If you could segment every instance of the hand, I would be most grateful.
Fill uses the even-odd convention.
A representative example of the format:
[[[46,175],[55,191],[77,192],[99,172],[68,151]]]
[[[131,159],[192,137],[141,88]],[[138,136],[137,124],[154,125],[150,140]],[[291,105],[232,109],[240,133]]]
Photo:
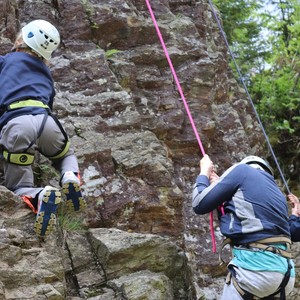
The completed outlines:
[[[287,197],[290,203],[291,203],[292,209],[291,213],[296,216],[300,216],[300,205],[298,197],[291,193]]]
[[[211,184],[212,184],[218,180],[219,178],[220,177],[216,174],[214,170],[212,170],[212,171],[209,178]]]
[[[208,155],[206,153],[200,161],[200,174],[203,175],[207,176],[209,178],[214,168],[213,163],[210,159]]]

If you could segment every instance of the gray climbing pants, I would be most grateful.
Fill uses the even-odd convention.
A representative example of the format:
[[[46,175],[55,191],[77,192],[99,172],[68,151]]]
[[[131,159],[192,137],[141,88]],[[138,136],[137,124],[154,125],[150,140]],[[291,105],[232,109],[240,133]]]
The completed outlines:
[[[39,137],[38,135],[43,122],[44,114],[37,115],[25,115],[17,117],[11,120],[2,128],[0,136],[0,145],[9,152],[14,153],[21,153],[25,151],[30,154],[34,154],[35,150],[39,150],[44,156],[49,157],[53,156],[58,152],[62,150],[65,144],[65,138],[59,127],[52,117],[48,116],[43,129]],[[9,163],[4,160],[3,162],[4,180],[4,185],[15,193],[20,196],[25,195],[33,197],[43,188],[34,187],[34,176],[31,164],[27,166]],[[70,147],[66,154],[65,154],[59,159],[54,161],[54,166],[60,173],[62,175],[67,171],[78,172],[78,163],[72,148]],[[34,144],[26,151],[26,150],[34,140]]]
[[[236,279],[242,289],[244,289],[256,296],[261,298],[265,297],[274,293],[280,285],[283,279],[284,275],[278,272],[255,272],[236,267],[234,267],[236,274]],[[233,285],[232,280],[230,284],[226,285],[225,283],[221,300],[242,300],[242,298],[238,292]],[[293,289],[295,281],[295,277],[290,277],[289,281],[285,289],[287,296]],[[279,293],[274,297],[279,299]]]

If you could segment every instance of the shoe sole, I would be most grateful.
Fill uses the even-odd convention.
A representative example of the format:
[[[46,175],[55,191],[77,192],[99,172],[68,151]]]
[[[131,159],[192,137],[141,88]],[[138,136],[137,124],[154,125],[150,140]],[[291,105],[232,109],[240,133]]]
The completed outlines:
[[[87,206],[86,202],[82,196],[80,185],[76,183],[65,183],[62,187],[62,191],[63,193],[66,197],[66,205],[68,210],[71,211],[77,211],[81,210]]]
[[[55,214],[59,203],[60,203],[62,199],[60,191],[56,190],[51,190],[51,189],[47,191],[46,191],[43,197],[40,210],[36,217],[36,219],[34,227],[36,234],[40,236],[44,236],[48,234],[53,231],[56,226],[56,214]]]

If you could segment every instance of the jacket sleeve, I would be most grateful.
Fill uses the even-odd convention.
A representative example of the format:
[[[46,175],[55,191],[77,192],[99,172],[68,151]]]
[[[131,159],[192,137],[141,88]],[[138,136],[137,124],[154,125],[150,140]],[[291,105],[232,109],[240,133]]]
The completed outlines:
[[[1,73],[4,59],[3,56],[0,56],[0,73]]]
[[[291,240],[294,242],[299,242],[300,240],[300,217],[294,216],[296,215],[291,215],[288,220],[290,228]]]
[[[230,168],[220,177],[218,181],[210,185],[209,180],[206,176],[200,174],[197,178],[193,189],[192,204],[193,209],[195,213],[200,214],[204,214],[208,213],[212,211],[222,204],[223,202],[230,201],[238,188],[242,176],[236,167],[238,165],[235,165]]]

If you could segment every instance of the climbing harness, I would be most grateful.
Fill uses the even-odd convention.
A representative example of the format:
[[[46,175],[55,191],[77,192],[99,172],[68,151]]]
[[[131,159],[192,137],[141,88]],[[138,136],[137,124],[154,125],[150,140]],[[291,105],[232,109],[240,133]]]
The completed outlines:
[[[51,113],[49,106],[38,100],[27,99],[29,100],[24,100],[13,102],[5,108],[1,110],[3,114],[7,111],[15,110],[20,108],[29,107],[38,107],[45,108],[44,118],[40,127],[37,136],[37,140],[41,135],[43,130],[47,119],[49,115],[52,117],[60,129],[64,137],[64,144],[63,148],[56,153],[51,157],[44,155],[52,160],[58,159],[64,156],[68,151],[70,147],[70,143],[67,135],[61,124],[55,115]],[[12,164],[27,166],[32,164],[34,160],[34,155],[27,152],[33,145],[36,141],[32,141],[26,149],[22,153],[18,153],[8,152],[5,148],[2,152],[2,157],[8,162]]]
[[[288,267],[283,279],[277,290],[272,294],[266,297],[262,298],[256,297],[256,296],[241,288],[236,279],[234,270],[231,266],[227,267],[229,268],[229,273],[227,274],[226,281],[225,281],[227,285],[229,285],[231,281],[233,285],[242,298],[244,300],[254,300],[258,299],[263,300],[275,300],[274,296],[280,293],[280,300],[285,300],[286,298],[285,292],[285,288],[289,281],[292,267],[290,260],[291,259],[287,259],[287,263]]]
[[[292,267],[290,260],[293,258],[291,250],[291,239],[283,236],[273,237],[267,238],[246,244],[238,245],[233,244],[230,238],[224,239],[220,248],[219,253],[219,257],[220,265],[225,263],[222,258],[222,250],[226,245],[230,244],[231,248],[236,246],[240,249],[250,250],[254,249],[256,250],[268,251],[281,256],[287,259],[288,268],[281,283],[276,292],[268,296],[263,298],[259,298],[255,296],[247,291],[243,290],[239,285],[235,277],[235,272],[232,266],[228,265],[229,272],[226,278],[226,284],[230,285],[230,281],[231,282],[242,298],[244,300],[253,300],[257,299],[268,300],[273,300],[273,297],[279,293],[280,293],[280,300],[285,300],[285,288],[289,280]],[[286,250],[279,248],[278,245],[283,245],[284,243],[286,246]]]
[[[195,135],[202,154],[203,156],[205,155],[205,151],[203,146],[198,132],[196,127],[192,116],[190,112],[189,107],[186,100],[180,84],[175,70],[173,66],[172,62],[167,49],[161,33],[157,22],[155,17],[151,6],[149,0],[145,0],[150,14],[156,30],[158,36],[165,54],[167,60],[177,87],[177,88],[182,100],[187,114]],[[211,235],[213,243],[212,244],[212,251],[216,253],[216,245],[214,232],[213,227],[213,212],[211,212],[210,215],[210,221]]]

